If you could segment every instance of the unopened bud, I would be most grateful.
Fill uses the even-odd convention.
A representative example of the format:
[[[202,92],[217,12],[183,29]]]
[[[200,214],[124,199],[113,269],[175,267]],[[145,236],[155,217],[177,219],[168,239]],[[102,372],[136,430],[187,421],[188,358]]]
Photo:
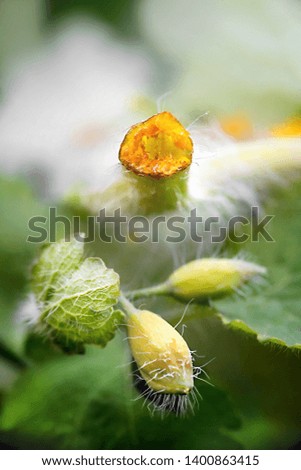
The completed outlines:
[[[156,314],[145,310],[135,310],[128,316],[128,333],[131,350],[141,376],[145,381],[149,388],[154,391],[169,394],[188,394],[193,387],[193,370],[191,354],[187,344],[180,334],[167,322],[162,318]]]
[[[169,278],[167,282],[169,292],[180,299],[187,301],[191,300],[192,298],[197,299],[209,297],[217,297],[230,294],[252,278],[266,272],[265,268],[256,264],[235,259],[204,258],[204,259],[195,260],[177,269]]]

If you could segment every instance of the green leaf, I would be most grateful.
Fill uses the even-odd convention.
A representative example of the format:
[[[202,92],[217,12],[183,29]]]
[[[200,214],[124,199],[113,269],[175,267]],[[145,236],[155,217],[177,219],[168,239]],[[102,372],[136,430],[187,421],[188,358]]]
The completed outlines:
[[[242,419],[242,427],[233,434],[246,448],[253,449],[259,448],[266,449],[288,448],[300,438],[301,406],[300,400],[301,380],[301,357],[300,350],[289,348],[281,342],[262,342],[258,340],[258,335],[243,322],[238,320],[227,322],[224,317],[212,309],[195,305],[190,307],[190,311],[185,318],[185,338],[189,345],[198,355],[195,360],[195,365],[201,365],[211,361],[205,368],[213,383],[229,394],[236,406]],[[253,433],[248,429],[253,428]]]
[[[300,313],[301,297],[300,283],[301,279],[300,269],[301,261],[300,241],[301,225],[301,183],[296,183],[289,188],[280,189],[269,202],[266,207],[266,213],[274,215],[273,219],[266,228],[275,241],[271,242],[266,241],[262,238],[257,242],[248,242],[243,247],[258,263],[267,267],[268,274],[266,285],[252,291],[246,291],[243,297],[231,297],[212,302],[214,306],[229,320],[234,320],[238,319],[244,322],[259,335],[258,340],[263,341],[282,342],[288,346],[301,349],[301,317]]]
[[[147,308],[162,315],[182,333],[191,350],[195,351],[194,362],[195,366],[203,366],[210,377],[210,382],[228,394],[242,422],[242,426],[230,435],[248,449],[284,449],[291,446],[300,439],[301,405],[300,401],[301,379],[301,356],[300,349],[287,347],[283,342],[269,341],[260,341],[257,333],[240,320],[228,320],[214,308],[194,303],[184,306],[180,302],[170,298],[159,297],[147,299]]]
[[[32,272],[32,287],[38,301],[46,302],[55,289],[60,286],[60,282],[63,276],[69,275],[71,271],[77,269],[84,260],[84,244],[73,238],[69,243],[62,240],[55,243],[43,246],[38,260],[34,266]]]
[[[10,347],[19,350],[22,348],[24,328],[21,322],[17,323],[14,313],[19,301],[25,296],[27,289],[27,281],[29,270],[29,266],[35,254],[35,244],[27,243],[26,239],[29,233],[28,226],[28,222],[31,217],[39,215],[45,215],[45,207],[38,200],[31,187],[24,181],[15,177],[5,177],[0,174],[0,203],[1,223],[0,246],[0,339]]]
[[[32,282],[34,291],[41,308],[40,323],[44,329],[60,343],[67,346],[76,343],[92,343],[104,346],[114,335],[115,331],[123,316],[122,311],[114,309],[119,297],[119,277],[117,273],[106,267],[102,260],[98,258],[83,258],[83,244],[73,240],[69,242],[62,241],[45,247],[34,268]]]
[[[10,396],[6,399],[0,424],[1,428],[2,440],[22,448],[97,449],[207,449],[241,448],[239,442],[228,436],[239,428],[239,420],[226,394],[205,384],[200,387],[203,399],[186,417],[182,418],[170,415],[162,420],[161,414],[152,416],[134,391],[130,369],[126,364],[130,361],[128,350],[118,334],[115,339],[104,350],[91,345],[84,356],[62,357],[39,366],[25,373],[15,386]]]

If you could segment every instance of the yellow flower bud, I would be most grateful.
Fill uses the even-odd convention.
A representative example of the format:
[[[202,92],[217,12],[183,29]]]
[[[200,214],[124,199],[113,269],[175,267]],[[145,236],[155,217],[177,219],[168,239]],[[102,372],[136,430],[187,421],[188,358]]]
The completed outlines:
[[[203,258],[205,259],[195,260],[177,269],[169,278],[167,282],[170,293],[183,300],[187,301],[193,298],[217,297],[231,293],[255,276],[261,274],[265,274],[265,268],[250,262],[246,262],[241,260],[231,259]]]
[[[191,354],[187,344],[180,334],[166,321],[156,314],[145,310],[133,310],[128,317],[128,331],[129,341],[133,357],[138,367],[141,376],[152,391],[168,394],[188,394],[193,387],[193,367]]]

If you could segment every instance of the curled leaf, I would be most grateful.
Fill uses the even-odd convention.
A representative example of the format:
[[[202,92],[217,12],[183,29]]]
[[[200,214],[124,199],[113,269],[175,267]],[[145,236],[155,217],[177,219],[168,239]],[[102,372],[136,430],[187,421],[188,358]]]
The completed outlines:
[[[83,244],[73,240],[69,242],[60,242],[48,246],[44,249],[40,258],[33,269],[33,289],[40,306],[39,326],[51,337],[63,345],[68,345],[76,343],[91,343],[105,346],[108,341],[113,338],[116,329],[123,315],[121,311],[115,309],[119,295],[119,275],[113,270],[107,268],[100,258],[88,258],[84,260],[83,251]]]

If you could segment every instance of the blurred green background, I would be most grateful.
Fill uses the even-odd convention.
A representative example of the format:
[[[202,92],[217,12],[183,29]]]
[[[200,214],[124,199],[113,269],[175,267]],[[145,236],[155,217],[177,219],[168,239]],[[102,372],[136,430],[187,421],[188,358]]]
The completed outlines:
[[[268,246],[264,243],[243,247],[259,263],[269,267],[271,284],[245,301],[235,298],[217,302],[210,308],[193,306],[186,322],[189,346],[207,359],[216,358],[208,367],[214,389],[203,383],[197,385],[203,397],[193,413],[182,419],[170,416],[163,420],[151,416],[136,398],[129,368],[119,366],[130,361],[129,354],[121,333],[103,350],[90,345],[85,355],[66,357],[38,336],[28,332],[24,319],[33,307],[22,303],[30,293],[28,278],[31,264],[37,252],[36,247],[26,243],[28,219],[34,215],[47,215],[49,206],[59,201],[82,173],[88,183],[99,154],[110,151],[97,141],[99,131],[104,141],[113,135],[114,145],[119,143],[114,127],[120,118],[123,133],[129,124],[154,112],[157,98],[171,90],[165,104],[187,123],[208,110],[218,119],[240,113],[247,117],[260,135],[273,125],[297,115],[301,107],[300,4],[294,0],[287,2],[247,1],[243,7],[239,1],[180,1],[155,2],[139,0],[0,0],[0,75],[1,81],[0,130],[0,210],[1,214],[0,279],[0,437],[3,448],[144,449],[182,449],[298,448],[301,434],[300,284],[300,183],[277,190],[267,203],[267,209],[278,215],[272,228],[276,243]],[[107,117],[104,108],[100,132],[96,113],[87,121],[88,129],[78,147],[73,148],[73,136],[84,122],[66,123],[77,105],[81,105],[81,84],[64,104],[64,69],[57,82],[50,63],[56,53],[46,48],[71,29],[73,23],[95,26],[108,50],[105,65],[108,75],[103,83],[110,84],[110,51],[112,46],[112,62],[119,60],[118,48],[129,47],[129,52],[147,63],[146,70],[120,55],[120,70],[114,70],[113,77],[120,76],[111,94],[122,88],[123,70],[129,84],[124,85],[125,102]],[[148,273],[144,263],[140,270],[134,265],[144,254],[130,246],[125,254],[96,245],[89,249],[122,273],[144,272],[144,284],[161,281],[172,268],[172,260],[160,262],[160,256]],[[148,307],[167,317],[182,309],[182,305],[170,300],[154,301]],[[45,114],[45,137],[38,113],[51,107],[52,100],[56,112]],[[98,77],[91,67],[91,106]],[[70,67],[85,55],[76,55],[80,40],[75,45]],[[81,166],[88,153],[92,162],[85,175]],[[26,75],[32,66],[45,59],[43,74],[39,68]],[[75,152],[79,171],[71,176]],[[96,137],[95,153],[85,142]],[[79,63],[75,71],[74,82],[81,80]],[[135,98],[136,79],[141,78],[141,86]],[[50,96],[38,93],[49,84]],[[244,31],[241,21],[249,22],[251,26]],[[224,250],[230,254],[234,248],[228,245]],[[62,212],[68,209],[59,202]],[[132,103],[128,107],[127,92]],[[88,79],[82,86],[90,87]],[[148,256],[155,260],[151,249]],[[226,18],[232,19],[228,28]]]

